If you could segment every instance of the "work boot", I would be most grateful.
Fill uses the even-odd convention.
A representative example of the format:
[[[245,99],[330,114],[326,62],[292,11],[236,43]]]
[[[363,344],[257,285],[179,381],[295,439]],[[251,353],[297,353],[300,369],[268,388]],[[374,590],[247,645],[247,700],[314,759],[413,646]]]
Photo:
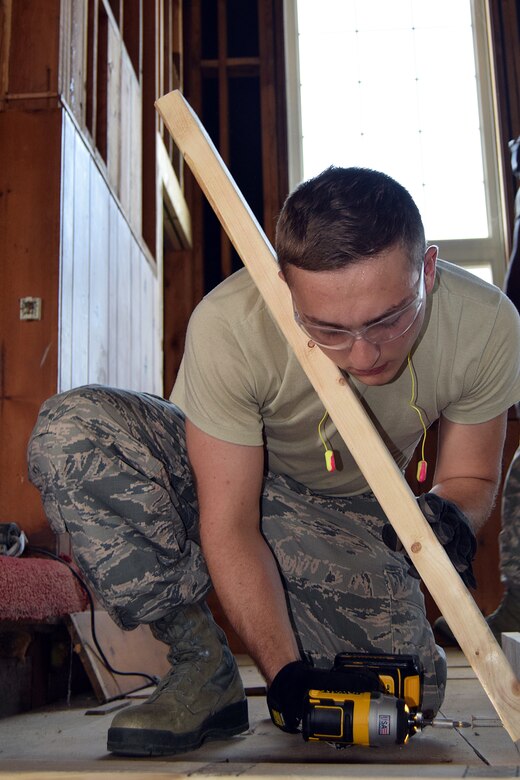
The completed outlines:
[[[509,586],[505,592],[501,602],[495,611],[486,617],[486,621],[499,644],[501,643],[501,634],[504,632],[516,632],[520,631],[520,587],[516,586]],[[458,644],[446,621],[443,617],[439,617],[434,623],[434,630],[440,633],[443,638],[451,642],[456,645]]]
[[[143,704],[126,709],[116,715],[108,732],[108,750],[117,754],[138,756],[169,755],[196,749],[206,740],[227,738],[247,730],[249,726],[247,704],[243,687],[235,660],[228,646],[224,633],[215,623],[208,607],[204,604],[184,606],[172,616],[162,619],[151,625],[153,636],[171,646],[168,659],[172,667],[149,698]]]

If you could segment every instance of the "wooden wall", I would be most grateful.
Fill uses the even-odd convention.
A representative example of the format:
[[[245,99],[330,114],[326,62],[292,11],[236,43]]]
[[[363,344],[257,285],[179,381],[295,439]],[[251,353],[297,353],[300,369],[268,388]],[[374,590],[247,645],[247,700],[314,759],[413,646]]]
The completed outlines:
[[[61,111],[56,108],[52,111],[0,111],[0,145],[2,160],[0,167],[0,440],[0,522],[16,522],[30,535],[33,543],[43,543],[52,536],[44,520],[38,493],[28,484],[26,462],[26,445],[42,401],[56,390],[58,355],[58,262],[60,234],[59,230],[61,134]],[[41,298],[42,311],[40,320],[20,320],[20,300],[24,297]]]
[[[63,112],[60,278],[60,310],[59,321],[60,347],[58,390],[64,390],[87,383],[100,383],[161,394],[162,388],[160,345],[161,331],[158,313],[159,290],[156,265],[132,232],[129,223],[74,123],[67,112]]]
[[[61,97],[74,117],[80,130],[91,140],[91,151],[105,169],[108,181],[135,233],[140,236],[142,223],[142,90],[140,80],[139,32],[140,28],[139,3],[125,3],[125,15],[137,30],[137,54],[132,58],[126,48],[123,34],[109,4],[100,0],[93,0],[90,4],[69,0],[63,0],[61,10],[60,85]]]
[[[155,231],[148,249],[142,237],[143,189],[143,110],[142,63],[143,0],[0,0],[0,427],[0,522],[17,522],[35,544],[55,545],[36,490],[27,482],[26,447],[42,401],[59,391],[93,381],[162,394],[162,210],[154,201]],[[147,67],[152,82],[158,66],[157,11],[167,0],[155,1],[146,16],[150,34]],[[20,320],[19,309],[22,297],[42,299],[41,320]],[[150,143],[153,153],[146,175],[160,200],[162,189],[154,163],[157,131],[152,126]],[[153,93],[147,96],[147,114],[154,116]],[[168,159],[161,168],[171,174],[172,166]]]

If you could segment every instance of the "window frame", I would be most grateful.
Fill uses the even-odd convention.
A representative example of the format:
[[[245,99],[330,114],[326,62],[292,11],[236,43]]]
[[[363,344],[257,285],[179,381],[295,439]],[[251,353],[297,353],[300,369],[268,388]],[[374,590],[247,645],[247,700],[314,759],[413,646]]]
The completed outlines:
[[[506,197],[502,159],[499,147],[498,106],[491,36],[491,23],[488,0],[470,0],[477,73],[477,87],[480,123],[482,128],[482,143],[483,165],[489,234],[487,238],[448,240],[429,237],[430,242],[438,244],[442,258],[470,270],[478,266],[487,265],[491,268],[493,283],[502,288],[508,260],[507,247],[507,228]],[[297,0],[284,0],[285,55],[286,69],[289,183],[291,191],[303,178],[302,118],[301,114],[298,35]]]

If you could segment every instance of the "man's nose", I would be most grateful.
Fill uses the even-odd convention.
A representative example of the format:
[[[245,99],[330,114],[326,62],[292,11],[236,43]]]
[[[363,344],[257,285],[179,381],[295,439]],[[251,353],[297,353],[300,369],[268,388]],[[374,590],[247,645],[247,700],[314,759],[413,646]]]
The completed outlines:
[[[378,359],[381,351],[379,346],[367,340],[361,336],[357,336],[352,345],[350,352],[350,367],[363,371],[369,370],[374,366]]]

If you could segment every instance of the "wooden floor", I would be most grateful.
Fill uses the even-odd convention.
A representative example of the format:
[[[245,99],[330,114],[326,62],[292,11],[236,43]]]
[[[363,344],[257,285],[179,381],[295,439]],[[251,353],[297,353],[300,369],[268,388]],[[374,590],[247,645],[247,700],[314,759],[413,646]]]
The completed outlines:
[[[496,715],[477,679],[460,651],[449,651],[449,679],[442,714],[447,717],[474,721],[471,729],[451,730],[428,728],[411,739],[408,745],[384,748],[350,748],[338,750],[326,744],[307,744],[297,735],[286,735],[272,725],[268,715],[264,696],[249,695],[250,731],[227,741],[208,743],[197,751],[172,758],[132,759],[113,756],[106,752],[106,735],[115,707],[130,705],[127,700],[99,706],[93,700],[89,706],[54,707],[0,720],[0,780],[7,778],[73,778],[107,780],[133,775],[147,780],[196,776],[221,778],[242,776],[248,778],[282,777],[291,779],[312,777],[383,778],[413,777],[417,778],[520,777],[520,755],[507,733],[497,720]],[[246,689],[252,691],[262,682],[245,656],[239,661]]]

